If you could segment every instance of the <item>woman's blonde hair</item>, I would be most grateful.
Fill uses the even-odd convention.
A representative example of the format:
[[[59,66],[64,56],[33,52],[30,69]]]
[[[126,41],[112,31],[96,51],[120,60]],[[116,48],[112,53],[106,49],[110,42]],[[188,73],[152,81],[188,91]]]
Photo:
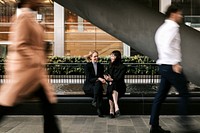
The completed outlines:
[[[91,56],[95,53],[99,54],[98,53],[96,50],[92,50],[94,51],[89,51],[89,54],[83,56],[89,61],[91,61]]]

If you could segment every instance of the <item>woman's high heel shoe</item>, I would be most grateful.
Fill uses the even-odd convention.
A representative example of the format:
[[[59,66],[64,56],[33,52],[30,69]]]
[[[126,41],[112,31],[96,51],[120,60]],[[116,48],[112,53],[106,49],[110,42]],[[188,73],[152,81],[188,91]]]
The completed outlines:
[[[111,119],[114,118],[115,118],[115,117],[114,113],[110,113],[110,117]]]
[[[120,110],[117,110],[115,113],[118,118],[120,115]]]

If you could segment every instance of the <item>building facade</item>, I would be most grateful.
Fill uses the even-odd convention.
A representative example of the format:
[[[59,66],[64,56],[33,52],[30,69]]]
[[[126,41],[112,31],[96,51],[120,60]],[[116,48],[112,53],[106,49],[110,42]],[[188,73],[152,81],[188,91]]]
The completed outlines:
[[[39,22],[43,23],[46,27],[45,32],[45,41],[50,42],[51,46],[49,51],[49,55],[62,56],[82,56],[86,54],[91,50],[95,50],[99,51],[100,56],[106,56],[110,54],[114,50],[120,50],[124,56],[130,56],[139,53],[133,49],[128,45],[107,33],[76,14],[56,3],[51,0],[43,0],[43,6],[39,9],[37,17]],[[200,24],[200,4],[199,0],[140,0],[136,0],[146,6],[152,8],[157,11],[164,12],[166,8],[169,4],[177,2],[183,4],[184,8],[185,24],[193,27],[199,30]],[[16,10],[15,5],[16,4],[15,0],[0,0],[0,52],[1,56],[5,56],[6,52],[6,47],[11,43],[8,40],[9,28],[11,24],[11,16],[15,14]]]

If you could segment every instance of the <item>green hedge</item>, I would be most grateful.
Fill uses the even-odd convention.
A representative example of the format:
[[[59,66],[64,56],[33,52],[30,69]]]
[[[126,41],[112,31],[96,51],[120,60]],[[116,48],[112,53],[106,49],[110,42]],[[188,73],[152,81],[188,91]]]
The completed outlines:
[[[48,57],[49,63],[85,63],[87,62],[85,58],[81,57],[74,57],[62,56],[64,57],[56,56],[50,56]],[[135,56],[127,57],[123,57],[122,59],[124,63],[155,63],[155,61],[146,56],[136,55]],[[109,61],[109,57],[99,57],[99,62],[104,63],[108,63]]]
[[[135,63],[137,64],[127,65],[128,69],[126,74],[132,75],[133,74],[150,75],[157,74],[158,69],[154,67],[156,66],[147,65],[146,63],[155,63],[155,61],[146,56],[136,55],[135,56],[127,57],[123,57],[122,59],[124,63]],[[84,70],[82,65],[82,67],[78,65],[74,66],[75,67],[67,66],[62,66],[58,64],[51,67],[50,67],[51,65],[47,66],[51,68],[48,69],[49,74],[53,75],[57,75],[76,74],[84,74]],[[85,58],[81,57],[64,57],[52,56],[47,59],[49,59],[49,63],[86,63],[87,61]],[[108,57],[99,57],[99,62],[104,63],[108,63],[110,58]],[[144,65],[141,65],[142,64]]]
[[[62,56],[64,57],[56,56],[52,56],[48,57],[48,64],[47,69],[50,75],[67,75],[67,74],[71,75],[76,74],[76,75],[80,74],[84,74],[84,69],[83,64],[74,65],[70,66],[69,64],[68,66],[61,64],[64,63],[86,63],[87,61],[85,58],[81,57],[74,57]],[[127,69],[127,74],[148,74],[152,75],[153,74],[157,74],[157,68],[153,67],[155,66],[148,65],[145,63],[155,63],[155,61],[146,56],[136,55],[135,56],[129,57],[123,57],[122,59],[124,63],[137,63],[131,65],[127,64],[128,70]],[[110,58],[108,57],[99,57],[99,62],[104,63],[108,63]],[[4,74],[4,68],[1,64],[0,69],[0,73],[1,75]],[[0,63],[3,63],[5,59],[4,58],[0,58]]]

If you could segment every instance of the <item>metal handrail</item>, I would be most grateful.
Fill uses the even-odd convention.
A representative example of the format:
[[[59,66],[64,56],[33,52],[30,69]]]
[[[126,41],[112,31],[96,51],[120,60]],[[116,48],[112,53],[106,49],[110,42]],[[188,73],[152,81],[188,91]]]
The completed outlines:
[[[47,63],[46,66],[47,71],[49,72],[48,79],[50,83],[54,83],[71,84],[83,84],[85,80],[84,67],[84,65],[87,63]],[[127,72],[125,76],[125,83],[130,84],[156,84],[159,82],[160,78],[160,76],[157,71],[158,69],[157,65],[154,63],[124,63],[127,67]],[[2,75],[0,75],[0,83],[6,82],[5,80],[7,79],[6,76]],[[3,68],[4,63],[0,63],[0,72]],[[103,65],[107,65],[109,63],[102,63]]]

